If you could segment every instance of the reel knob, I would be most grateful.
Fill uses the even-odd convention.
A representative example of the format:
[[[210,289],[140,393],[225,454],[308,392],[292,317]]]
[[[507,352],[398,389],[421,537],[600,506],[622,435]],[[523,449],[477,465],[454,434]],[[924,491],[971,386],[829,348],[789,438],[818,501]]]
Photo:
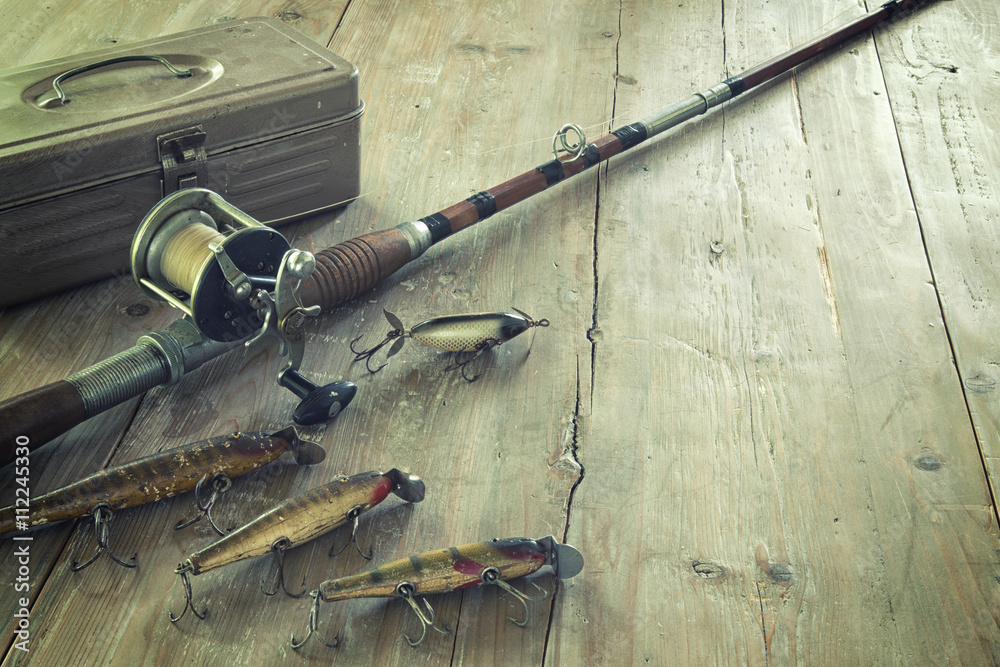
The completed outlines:
[[[316,260],[314,254],[304,251],[293,249],[287,259],[287,263],[288,271],[293,278],[300,280],[304,280],[312,274],[316,266]]]
[[[287,370],[279,376],[279,383],[303,399],[293,413],[293,421],[300,426],[309,426],[326,422],[339,414],[351,401],[357,392],[357,386],[349,381],[338,381],[322,386],[318,386],[294,370]]]

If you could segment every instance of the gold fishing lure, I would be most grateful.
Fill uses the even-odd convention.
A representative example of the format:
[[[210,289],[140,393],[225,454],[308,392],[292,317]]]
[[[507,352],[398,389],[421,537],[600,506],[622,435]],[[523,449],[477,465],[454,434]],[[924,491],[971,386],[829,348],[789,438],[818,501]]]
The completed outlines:
[[[464,368],[480,354],[513,338],[533,327],[547,327],[551,323],[546,319],[535,321],[524,312],[514,308],[517,314],[499,313],[466,314],[434,318],[421,322],[407,331],[395,315],[383,309],[384,315],[393,328],[379,344],[367,350],[358,351],[353,346],[362,336],[358,337],[351,342],[351,350],[355,355],[355,361],[365,360],[368,371],[374,373],[385,367],[386,363],[373,370],[369,365],[371,357],[389,342],[394,341],[387,355],[387,359],[399,352],[408,337],[420,343],[453,353],[453,361],[445,370],[461,369],[462,377],[471,383],[479,376],[467,377]]]
[[[302,641],[291,640],[293,649],[301,648],[317,630],[319,603],[356,598],[399,597],[407,601],[422,624],[422,633],[416,641],[405,635],[411,646],[416,647],[424,640],[428,627],[445,635],[451,631],[447,626],[440,628],[436,625],[434,610],[426,599],[422,600],[427,614],[415,602],[418,595],[436,594],[484,585],[496,585],[519,599],[525,607],[524,620],[509,619],[523,628],[528,622],[529,612],[526,602],[544,599],[547,594],[536,598],[530,597],[507,584],[507,580],[531,575],[547,564],[558,579],[572,578],[583,569],[583,558],[580,552],[570,545],[558,543],[553,536],[540,539],[518,538],[498,539],[424,553],[395,561],[366,572],[323,582],[318,589],[311,593],[314,600],[310,613],[308,633]],[[321,643],[332,648],[338,644],[338,639],[328,642],[319,637]]]
[[[283,554],[288,549],[308,542],[350,521],[355,522],[351,541],[356,543],[359,515],[384,501],[390,492],[410,503],[422,502],[425,494],[425,485],[419,477],[393,469],[387,472],[372,471],[348,477],[341,476],[327,484],[314,488],[280,503],[242,527],[189,556],[175,571],[181,578],[185,594],[185,608],[179,616],[170,615],[171,621],[178,622],[190,607],[198,618],[205,619],[206,611],[199,613],[193,605],[190,577],[242,560],[274,552],[278,565],[278,577],[282,590],[293,597],[300,597],[306,590],[294,595],[285,588],[283,569]],[[269,593],[261,582],[261,590],[268,595],[276,594],[277,586]]]
[[[109,524],[117,510],[133,507],[171,497],[194,489],[197,493],[197,506],[219,532],[209,513],[217,495],[229,487],[231,479],[251,472],[275,460],[285,451],[291,451],[299,465],[317,464],[325,459],[325,450],[314,443],[299,439],[293,427],[272,433],[256,432],[219,436],[165,451],[97,472],[79,481],[31,499],[30,507],[23,507],[19,501],[16,505],[0,509],[0,534],[89,515],[94,518],[95,533],[99,548],[89,560],[80,565],[74,561],[71,568],[75,571],[88,567],[105,551],[116,563],[129,568],[136,566],[136,555],[127,563],[115,555],[108,546]],[[216,488],[207,504],[201,502],[200,490],[205,479],[211,479]],[[177,527],[191,525],[198,517]]]

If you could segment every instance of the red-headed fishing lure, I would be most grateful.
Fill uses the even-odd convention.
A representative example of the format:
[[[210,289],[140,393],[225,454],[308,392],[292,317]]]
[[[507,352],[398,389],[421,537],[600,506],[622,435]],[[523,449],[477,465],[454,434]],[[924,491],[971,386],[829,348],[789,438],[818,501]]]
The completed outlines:
[[[420,343],[453,353],[453,361],[445,370],[461,369],[462,377],[471,383],[479,376],[467,377],[464,368],[480,354],[513,338],[533,327],[548,327],[550,322],[546,319],[535,321],[525,313],[514,308],[517,314],[505,313],[464,314],[434,318],[419,323],[407,331],[395,315],[383,309],[384,315],[393,328],[379,344],[367,350],[358,351],[353,346],[362,336],[351,341],[351,350],[355,355],[355,361],[365,360],[368,371],[374,373],[385,367],[386,363],[373,370],[369,365],[371,357],[389,342],[395,341],[387,354],[387,359],[399,352],[408,337]]]
[[[193,604],[190,577],[241,560],[274,553],[278,563],[278,575],[281,588],[294,597],[300,597],[304,592],[293,594],[285,589],[282,560],[285,550],[312,540],[350,521],[355,522],[351,540],[356,542],[358,519],[361,514],[382,502],[390,492],[410,503],[423,501],[426,486],[419,477],[393,469],[387,472],[372,471],[348,477],[342,476],[322,486],[316,487],[282,502],[247,524],[188,557],[175,571],[181,578],[185,594],[185,608],[179,616],[170,613],[171,622],[179,621],[189,607],[198,618],[204,619],[208,610],[198,613]],[[269,596],[277,592],[277,586],[273,592],[265,591],[262,581],[261,590]]]
[[[117,510],[134,507],[194,490],[199,492],[204,481],[210,478],[215,486],[211,501],[203,504],[199,495],[196,503],[218,532],[210,513],[216,494],[227,489],[231,479],[251,472],[275,460],[285,451],[290,451],[300,465],[319,464],[325,457],[325,450],[314,443],[299,439],[293,427],[271,433],[262,432],[240,433],[216,437],[168,450],[97,472],[79,481],[32,499],[29,507],[19,499],[15,505],[0,509],[0,534],[8,533],[90,515],[94,520],[98,551],[81,566],[74,561],[71,568],[78,571],[91,564],[105,551],[117,563],[126,567],[136,567],[136,555],[128,563],[117,557],[108,546],[109,524]],[[179,525],[189,525],[193,520]]]
[[[406,637],[411,646],[416,647],[424,640],[428,627],[446,635],[451,629],[436,627],[434,610],[426,599],[422,600],[427,614],[416,603],[416,596],[448,592],[483,585],[496,585],[519,599],[525,607],[525,618],[521,621],[511,618],[514,623],[523,627],[528,620],[527,600],[537,601],[546,597],[531,598],[507,584],[507,580],[532,575],[547,564],[558,579],[572,578],[583,569],[583,558],[579,551],[570,545],[558,543],[553,536],[539,539],[519,538],[498,539],[424,553],[395,561],[369,571],[324,582],[312,594],[314,601],[310,614],[308,633],[301,642],[292,638],[292,648],[299,649],[317,631],[319,603],[353,598],[400,597],[407,601],[421,622],[423,632],[416,641]],[[331,643],[319,638],[324,645],[333,648],[339,643],[336,637]]]

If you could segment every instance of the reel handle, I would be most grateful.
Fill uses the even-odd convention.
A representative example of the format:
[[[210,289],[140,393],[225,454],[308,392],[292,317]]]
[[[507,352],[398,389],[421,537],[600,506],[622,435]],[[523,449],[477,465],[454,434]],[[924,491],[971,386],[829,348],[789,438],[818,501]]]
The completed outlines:
[[[294,370],[286,370],[279,377],[279,383],[303,399],[293,413],[293,421],[300,426],[310,426],[326,422],[336,416],[350,403],[357,391],[357,385],[348,381],[338,381],[322,386],[318,386]]]

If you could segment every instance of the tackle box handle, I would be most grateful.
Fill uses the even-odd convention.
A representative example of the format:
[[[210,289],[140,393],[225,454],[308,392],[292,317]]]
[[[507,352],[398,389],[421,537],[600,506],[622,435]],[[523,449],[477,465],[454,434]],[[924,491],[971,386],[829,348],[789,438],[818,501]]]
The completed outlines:
[[[130,55],[103,60],[78,67],[59,74],[53,81],[53,89],[58,96],[58,104],[63,105],[67,104],[71,101],[62,89],[61,84],[72,77],[98,68],[122,62],[137,61],[153,61],[161,64],[177,77],[184,78],[192,75],[192,70],[188,69],[184,70],[177,68],[161,56],[153,55]],[[44,106],[56,103],[56,97],[45,101]]]

